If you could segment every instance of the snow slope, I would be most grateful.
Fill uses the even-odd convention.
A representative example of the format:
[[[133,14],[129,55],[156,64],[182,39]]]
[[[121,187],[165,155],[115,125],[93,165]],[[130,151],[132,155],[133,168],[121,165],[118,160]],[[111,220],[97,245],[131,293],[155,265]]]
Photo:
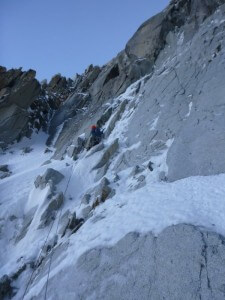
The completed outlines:
[[[153,157],[154,170],[151,172],[147,166],[148,162],[144,164],[142,174],[131,175],[133,168],[128,168],[118,173],[120,180],[114,182],[115,175],[113,169],[118,158],[127,148],[125,136],[133,112],[128,106],[109,137],[105,142],[105,147],[111,144],[115,137],[119,138],[120,147],[106,175],[111,183],[110,187],[116,190],[115,196],[100,205],[93,210],[92,215],[76,233],[70,236],[66,235],[58,241],[59,245],[65,245],[65,249],[57,259],[57,264],[54,263],[50,271],[50,278],[72,264],[76,263],[77,259],[87,250],[101,246],[114,245],[129,232],[136,232],[145,233],[150,231],[157,235],[164,229],[171,225],[185,223],[202,226],[225,235],[225,174],[203,177],[191,177],[171,183],[159,181],[158,176],[160,172],[167,171],[166,159],[168,150],[174,141],[171,139],[167,144],[167,149],[162,150],[160,155]],[[41,165],[51,157],[52,153],[44,153],[46,148],[45,143],[46,135],[34,135],[31,140],[25,139],[20,143],[9,148],[6,154],[0,156],[0,164],[8,164],[12,173],[10,177],[1,180],[0,187],[1,210],[0,215],[1,224],[0,255],[1,264],[0,275],[11,274],[20,268],[23,264],[36,261],[48,236],[48,241],[52,241],[57,233],[57,223],[60,218],[59,214],[53,225],[43,229],[38,229],[43,204],[46,200],[49,192],[48,186],[44,190],[36,189],[33,184],[36,177],[50,167],[60,171],[65,177],[57,187],[58,191],[66,191],[65,196],[66,200],[62,209],[61,216],[68,210],[76,212],[77,216],[82,217],[82,209],[86,206],[80,202],[83,195],[89,190],[100,184],[95,181],[95,172],[91,170],[101,156],[104,150],[87,157],[86,150],[80,154],[79,160],[75,161],[68,157],[61,161],[53,160],[48,165]],[[25,299],[30,299],[46,287],[47,273],[36,279],[37,273],[34,278],[25,295]],[[14,284],[19,290],[13,299],[21,299],[33,269],[27,271],[23,273]],[[16,238],[20,231],[24,219],[33,207],[36,211],[25,237],[16,243]],[[118,102],[129,98],[130,104],[138,100],[132,96],[133,90],[132,85],[124,95],[119,97]],[[30,146],[34,149],[30,153],[24,154],[21,148]],[[139,175],[145,175],[145,183],[140,186]]]

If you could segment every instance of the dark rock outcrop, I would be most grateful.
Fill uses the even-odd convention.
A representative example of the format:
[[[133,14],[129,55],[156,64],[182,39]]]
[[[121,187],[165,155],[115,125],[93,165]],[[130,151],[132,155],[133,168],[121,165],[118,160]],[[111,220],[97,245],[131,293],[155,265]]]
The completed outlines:
[[[9,172],[9,168],[8,165],[0,165],[0,171],[3,172]]]
[[[10,298],[13,294],[13,288],[11,286],[11,282],[10,278],[6,275],[5,275],[1,278],[0,279],[0,299],[4,300],[5,299],[10,299]]]
[[[48,127],[48,123],[54,111],[59,108],[59,107],[73,90],[72,85],[73,81],[59,75],[54,76],[48,85],[47,83],[41,85],[35,78],[36,73],[33,69],[25,72],[20,69],[14,69],[8,70],[4,67],[0,67],[0,146],[2,147],[6,146],[10,143],[20,140],[24,136],[30,137],[33,131],[42,129],[46,131]]]
[[[0,77],[0,142],[4,145],[12,142],[21,138],[22,136],[28,129],[29,114],[28,109],[32,103],[37,97],[40,93],[41,89],[40,85],[35,78],[35,71],[31,70],[22,73],[21,69],[15,70],[13,69],[8,71],[7,72],[5,68],[1,68]]]
[[[0,179],[3,179],[10,176],[11,174],[10,169],[9,171],[8,165],[0,165]]]

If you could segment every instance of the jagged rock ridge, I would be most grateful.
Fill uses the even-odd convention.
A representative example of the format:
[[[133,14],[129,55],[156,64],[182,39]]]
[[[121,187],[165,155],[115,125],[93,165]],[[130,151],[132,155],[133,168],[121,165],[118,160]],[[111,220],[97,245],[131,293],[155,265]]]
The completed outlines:
[[[24,72],[20,69],[12,69],[7,71],[5,67],[0,67],[0,146],[4,147],[16,140],[18,141],[25,136],[30,137],[34,129],[38,130],[42,129],[47,131],[48,127],[48,123],[54,112],[68,96],[72,91],[72,80],[68,80],[60,75],[57,75],[53,77],[49,84],[44,83],[42,86],[35,78],[36,72],[31,70]]]

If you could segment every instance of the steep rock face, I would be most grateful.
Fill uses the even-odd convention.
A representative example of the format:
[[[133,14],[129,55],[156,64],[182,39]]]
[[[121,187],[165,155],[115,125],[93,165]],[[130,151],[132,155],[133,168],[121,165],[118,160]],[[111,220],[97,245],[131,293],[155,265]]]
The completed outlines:
[[[166,39],[169,32],[172,32],[184,26],[185,35],[186,41],[191,38],[192,38],[204,20],[213,13],[214,13],[218,6],[224,4],[225,0],[212,0],[208,1],[202,0],[197,1],[193,0],[175,0],[170,2],[170,5],[162,12],[147,21],[143,24],[141,26],[127,44],[125,50],[128,57],[145,58],[149,59],[153,63],[154,63],[160,52],[167,43]]]
[[[89,92],[94,100],[103,101],[119,95],[125,91],[128,86],[146,74],[151,72],[154,64],[160,52],[165,46],[167,42],[166,38],[169,33],[174,31],[183,26],[186,33],[186,41],[191,39],[205,19],[214,13],[218,6],[224,4],[225,0],[212,0],[208,1],[202,0],[198,1],[192,0],[180,0],[178,1],[171,1],[170,5],[161,13],[148,20],[142,25],[126,45],[125,50],[120,52],[114,59],[100,69],[95,69],[94,75],[97,75],[94,81],[89,86]],[[87,83],[82,86],[88,87]],[[94,71],[91,69],[92,75]]]
[[[172,181],[190,176],[217,174],[225,171],[224,142],[223,133],[225,129],[224,116],[224,68],[225,58],[224,45],[225,41],[224,32],[224,24],[225,6],[223,5],[212,17],[207,18],[191,40],[185,43],[185,32],[183,26],[178,32],[170,33],[167,37],[168,44],[158,57],[155,70],[146,80],[142,90],[142,95],[138,107],[133,114],[127,134],[129,145],[142,141],[140,147],[128,153],[126,157],[129,162],[128,166],[132,166],[134,162],[138,164],[149,159],[153,160],[167,145],[168,140],[173,142],[168,152],[167,158],[168,172],[168,179]]]
[[[144,300],[151,299],[185,300],[204,299],[224,299],[225,295],[224,286],[224,281],[225,271],[224,267],[225,259],[225,252],[224,237],[212,232],[189,225],[182,224],[166,228],[157,238],[151,233],[143,235],[136,233],[131,233],[127,235],[113,247],[92,249],[81,256],[76,264],[68,267],[63,270],[63,275],[59,273],[51,278],[48,285],[48,295],[57,299],[58,291],[67,299],[140,299]],[[60,256],[63,250],[58,247],[53,264],[53,268],[57,263],[57,257]],[[40,299],[44,295],[42,290],[34,299]],[[38,277],[33,284],[37,284],[39,279]],[[45,274],[45,266],[41,273]]]
[[[85,93],[74,93],[71,100],[60,108],[52,122],[54,129],[66,120],[56,143],[57,150],[55,157],[61,158],[69,145],[74,143],[79,135],[89,132],[89,125],[100,121],[102,117],[111,109],[111,114],[119,109],[113,98],[119,94],[132,82],[146,73],[148,74],[134,89],[135,103],[127,105],[126,110],[133,110],[126,136],[126,143],[128,148],[138,143],[139,147],[125,152],[120,160],[119,168],[115,167],[115,172],[150,160],[155,161],[162,151],[168,149],[166,174],[166,178],[171,181],[195,175],[205,175],[218,174],[225,171],[224,143],[223,134],[225,127],[223,115],[224,100],[224,63],[225,59],[224,46],[224,18],[225,10],[224,1],[205,1],[173,1],[163,12],[144,23],[128,43],[126,49],[100,70],[96,69],[98,74]],[[134,76],[129,66],[131,61],[133,67],[135,61],[148,67],[140,73],[141,68],[137,69]],[[118,93],[117,84],[122,83],[122,77],[126,82]],[[95,68],[91,67],[86,73],[86,77],[93,72]],[[122,65],[129,69],[127,75],[122,71]],[[110,125],[106,125],[106,137],[108,134]],[[119,115],[118,121],[122,118],[123,113]],[[68,114],[63,113],[66,109],[69,113],[69,121]],[[100,125],[105,126],[107,119]],[[72,110],[69,103],[73,103]]]
[[[95,100],[101,101],[101,102],[119,95],[125,91],[127,87],[147,73],[151,71],[152,67],[151,63],[145,58],[141,59],[130,59],[123,50],[118,56],[101,69],[102,70],[97,79],[93,84],[90,89],[90,93]]]

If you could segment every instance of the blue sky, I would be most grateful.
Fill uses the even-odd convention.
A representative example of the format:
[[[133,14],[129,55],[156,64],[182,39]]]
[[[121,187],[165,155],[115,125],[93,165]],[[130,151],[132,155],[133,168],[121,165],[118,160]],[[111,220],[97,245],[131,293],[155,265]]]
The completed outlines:
[[[0,36],[1,40],[0,55],[0,64],[9,68],[14,68],[21,67],[25,70],[32,68],[37,71],[37,78],[41,80],[45,78],[50,79],[54,74],[59,73],[68,77],[72,77],[77,73],[82,73],[89,64],[102,65],[110,60],[120,51],[124,48],[126,43],[129,39],[143,22],[163,9],[168,5],[169,0],[83,0],[0,0]]]

